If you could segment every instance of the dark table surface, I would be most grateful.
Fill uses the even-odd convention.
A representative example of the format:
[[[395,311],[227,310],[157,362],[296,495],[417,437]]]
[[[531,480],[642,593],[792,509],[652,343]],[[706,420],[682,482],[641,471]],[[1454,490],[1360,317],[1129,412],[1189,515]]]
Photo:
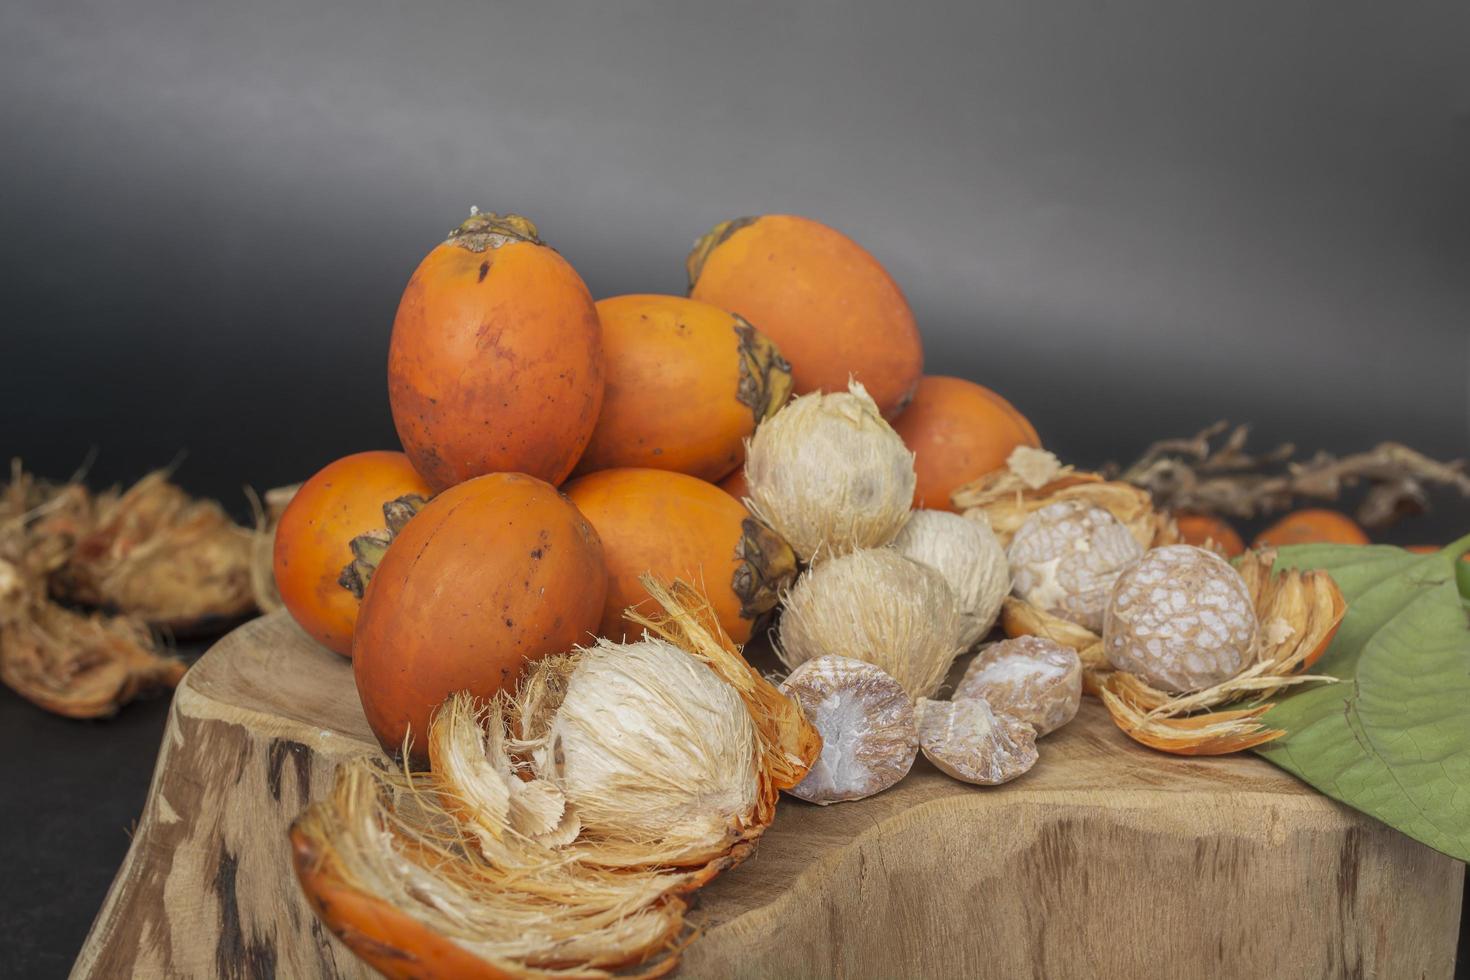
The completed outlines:
[[[6,956],[0,975],[33,978],[60,977],[66,975],[129,843],[131,831],[141,813],[168,710],[167,695],[129,704],[110,720],[88,722],[52,716],[0,688],[0,743],[11,747],[6,791],[0,799],[0,867],[5,869],[5,887],[0,890],[0,922],[7,923]],[[1393,537],[1411,540],[1445,538],[1464,517],[1464,509],[1452,509],[1402,525]],[[1467,887],[1456,976],[1470,979],[1470,891]],[[179,645],[180,653],[195,658],[209,646],[207,640]]]

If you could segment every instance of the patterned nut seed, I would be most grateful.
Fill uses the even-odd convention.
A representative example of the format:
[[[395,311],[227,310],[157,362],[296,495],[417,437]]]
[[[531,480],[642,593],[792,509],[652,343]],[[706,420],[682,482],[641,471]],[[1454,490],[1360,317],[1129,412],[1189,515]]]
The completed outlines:
[[[898,682],[876,665],[838,656],[823,656],[799,665],[780,686],[780,691],[796,699],[823,739],[821,754],[803,781],[787,792],[799,798],[822,805],[868,797],[892,786],[908,773],[919,751],[913,705]]]
[[[995,712],[985,700],[941,701],[919,699],[914,708],[922,752],[937,768],[959,781],[983,785],[996,785],[1016,778],[1028,771],[1037,762],[1036,733],[1030,724]]]
[[[893,543],[892,548],[907,557],[938,570],[949,584],[958,604],[962,629],[960,644],[967,649],[984,637],[994,625],[1003,599],[1010,588],[1009,570],[1004,550],[989,525],[945,511],[919,510],[913,512]]]
[[[1104,652],[1112,667],[1136,675],[1160,690],[1178,693],[1200,690],[1230,679],[1247,667],[1255,657],[1259,623],[1248,587],[1239,573],[1226,561],[1210,551],[1189,545],[1173,545],[1150,550],[1141,561],[1118,577],[1106,614],[1103,632]]]
[[[1106,509],[1074,501],[1060,501],[1037,510],[1017,529],[1007,552],[1015,595],[1036,606],[1095,632],[1100,630],[1110,592],[1120,572],[1143,556],[1143,548],[1125,525]]]
[[[1031,724],[1040,738],[1071,721],[1079,709],[1082,691],[1082,663],[1075,651],[1051,640],[1035,636],[1022,636],[986,645],[972,660],[952,697],[955,701],[978,698],[987,701],[993,710]]]

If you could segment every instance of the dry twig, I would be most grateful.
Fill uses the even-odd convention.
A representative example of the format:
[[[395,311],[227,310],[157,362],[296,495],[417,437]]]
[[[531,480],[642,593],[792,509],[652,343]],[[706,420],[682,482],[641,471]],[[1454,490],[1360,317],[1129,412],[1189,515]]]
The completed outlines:
[[[1344,490],[1367,482],[1368,489],[1356,512],[1359,523],[1372,530],[1387,527],[1402,517],[1427,509],[1429,486],[1449,487],[1470,500],[1470,475],[1463,460],[1439,462],[1399,443],[1385,442],[1368,451],[1339,457],[1321,451],[1305,461],[1292,461],[1296,448],[1288,442],[1256,456],[1245,451],[1249,426],[1231,426],[1221,420],[1189,438],[1158,440],[1134,462],[1125,468],[1108,466],[1107,473],[1149,491],[1156,505],[1165,509],[1247,519],[1292,507],[1296,500],[1337,501]]]

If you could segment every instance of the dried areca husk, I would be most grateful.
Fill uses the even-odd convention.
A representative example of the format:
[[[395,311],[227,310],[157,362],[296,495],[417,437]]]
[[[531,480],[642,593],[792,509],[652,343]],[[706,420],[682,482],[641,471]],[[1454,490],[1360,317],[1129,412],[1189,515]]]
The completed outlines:
[[[898,681],[911,698],[930,696],[939,688],[956,656],[962,651],[962,621],[953,593],[939,571],[886,549],[865,549],[816,563],[798,580],[785,599],[777,647],[782,661],[791,669],[811,660],[828,655],[848,657],[877,665]]]
[[[193,499],[159,471],[146,476],[123,494],[107,493],[94,500],[91,528],[78,540],[66,566],[53,577],[51,588],[66,600],[118,609],[154,624],[183,632],[211,620],[228,620],[255,609],[251,583],[251,532],[233,522],[216,502]]]
[[[1246,585],[1259,624],[1252,664],[1229,679],[1193,693],[1178,694],[1158,689],[1139,676],[1125,671],[1089,670],[1089,688],[1099,693],[1115,722],[1128,735],[1143,744],[1178,754],[1220,754],[1237,751],[1278,737],[1285,732],[1268,728],[1258,720],[1271,705],[1268,699],[1283,688],[1304,683],[1333,683],[1335,678],[1304,673],[1325,652],[1346,613],[1346,603],[1331,576],[1323,571],[1274,570],[1275,554],[1271,551],[1248,551],[1236,565]],[[1244,706],[1224,711],[1214,709]]]
[[[1006,553],[1016,596],[1050,614],[1098,632],[1114,584],[1120,574],[1142,556],[1145,550],[1124,524],[1104,508],[1073,500],[1057,500],[1033,512],[1014,533]]]
[[[1050,504],[1069,501],[1106,510],[1125,525],[1144,549],[1177,542],[1178,530],[1168,515],[1155,510],[1149,493],[1130,484],[1105,480],[1100,474],[1077,471],[1061,464],[1047,452],[1023,447],[1014,451],[1005,467],[985,475],[953,492],[952,501],[967,517],[984,518],[1003,545],[1009,546],[1012,537],[1032,514]],[[1050,463],[1038,461],[1040,457],[1050,457]]]
[[[812,393],[797,398],[760,424],[748,442],[745,471],[751,510],[785,539],[802,560],[842,554],[855,549],[883,547],[892,541],[908,517],[916,481],[913,456],[860,383],[852,382],[848,392]]]
[[[47,711],[73,718],[98,718],[113,714],[120,706],[153,689],[174,687],[182,677],[187,666],[179,659],[162,654],[147,627],[131,618],[98,614],[85,615],[62,607],[46,599],[43,580],[27,575],[19,566],[0,558],[0,680],[23,697]]]
[[[268,614],[285,608],[274,578],[274,549],[276,529],[285,510],[302,484],[273,488],[265,492],[263,498],[258,498],[250,491],[252,506],[255,513],[255,528],[252,534],[250,557],[250,587],[255,606],[263,614]]]
[[[992,531],[982,522],[967,519],[947,511],[915,510],[892,544],[893,551],[940,571],[950,586],[958,606],[962,628],[960,640],[961,646],[968,649],[985,636],[994,625],[1002,602],[1011,585],[1006,555]]]
[[[873,664],[838,656],[824,656],[799,665],[782,683],[780,690],[797,701],[822,738],[821,754],[803,781],[788,790],[795,797],[821,805],[867,798],[894,785],[910,771],[920,746],[911,699],[896,680]]]
[[[663,610],[642,620],[653,635],[635,644],[606,643],[537,662],[515,694],[484,703],[456,695],[436,714],[429,733],[432,773],[397,772],[360,760],[341,767],[333,794],[298,817],[291,834],[298,877],[318,916],[364,960],[391,976],[599,977],[660,975],[673,968],[691,933],[684,921],[685,894],[744,859],[773,816],[778,792],[801,781],[820,749],[820,739],[796,706],[750,668],[720,628],[707,602],[688,586],[644,582]]]

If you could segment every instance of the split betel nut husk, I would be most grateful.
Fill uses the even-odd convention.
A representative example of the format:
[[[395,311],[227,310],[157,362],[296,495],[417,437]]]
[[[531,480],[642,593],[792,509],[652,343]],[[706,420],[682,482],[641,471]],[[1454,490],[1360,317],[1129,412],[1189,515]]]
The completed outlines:
[[[342,765],[331,795],[299,816],[291,831],[296,873],[317,916],[360,957],[388,976],[657,976],[671,970],[691,935],[684,918],[688,893],[745,858],[772,819],[779,792],[799,784],[820,751],[820,739],[797,706],[751,669],[719,627],[707,602],[690,587],[645,581],[661,612],[637,620],[649,630],[646,640],[629,644],[602,643],[532,664],[515,694],[480,703],[459,695],[440,708],[430,730],[432,773],[398,771],[361,759]]]
[[[1012,594],[1002,603],[1001,623],[1008,636],[1039,635],[1075,649],[1083,661],[1085,689],[1102,698],[1116,724],[1135,741],[1176,754],[1223,754],[1248,748],[1284,734],[1259,723],[1273,693],[1285,686],[1324,679],[1302,674],[1325,650],[1345,612],[1345,602],[1331,577],[1323,572],[1273,571],[1274,551],[1258,551],[1245,554],[1235,566],[1255,614],[1258,629],[1249,653],[1239,655],[1240,672],[1216,682],[1220,671],[1203,673],[1175,686],[1211,681],[1206,687],[1187,691],[1163,691],[1130,669],[1120,670],[1106,655],[1101,632],[1062,617]],[[1169,516],[1154,511],[1146,491],[1062,466],[1049,453],[1019,448],[1006,467],[957,490],[953,500],[972,518],[985,520],[1006,544],[1037,511],[1063,500],[1106,509],[1129,530],[1145,550],[1177,544],[1178,532]],[[1196,597],[1181,593],[1179,613],[1187,618]],[[1149,638],[1163,654],[1164,637],[1149,637],[1142,648],[1147,655]],[[1164,593],[1173,615],[1174,593]],[[1196,713],[1231,705],[1241,705],[1230,710]]]

